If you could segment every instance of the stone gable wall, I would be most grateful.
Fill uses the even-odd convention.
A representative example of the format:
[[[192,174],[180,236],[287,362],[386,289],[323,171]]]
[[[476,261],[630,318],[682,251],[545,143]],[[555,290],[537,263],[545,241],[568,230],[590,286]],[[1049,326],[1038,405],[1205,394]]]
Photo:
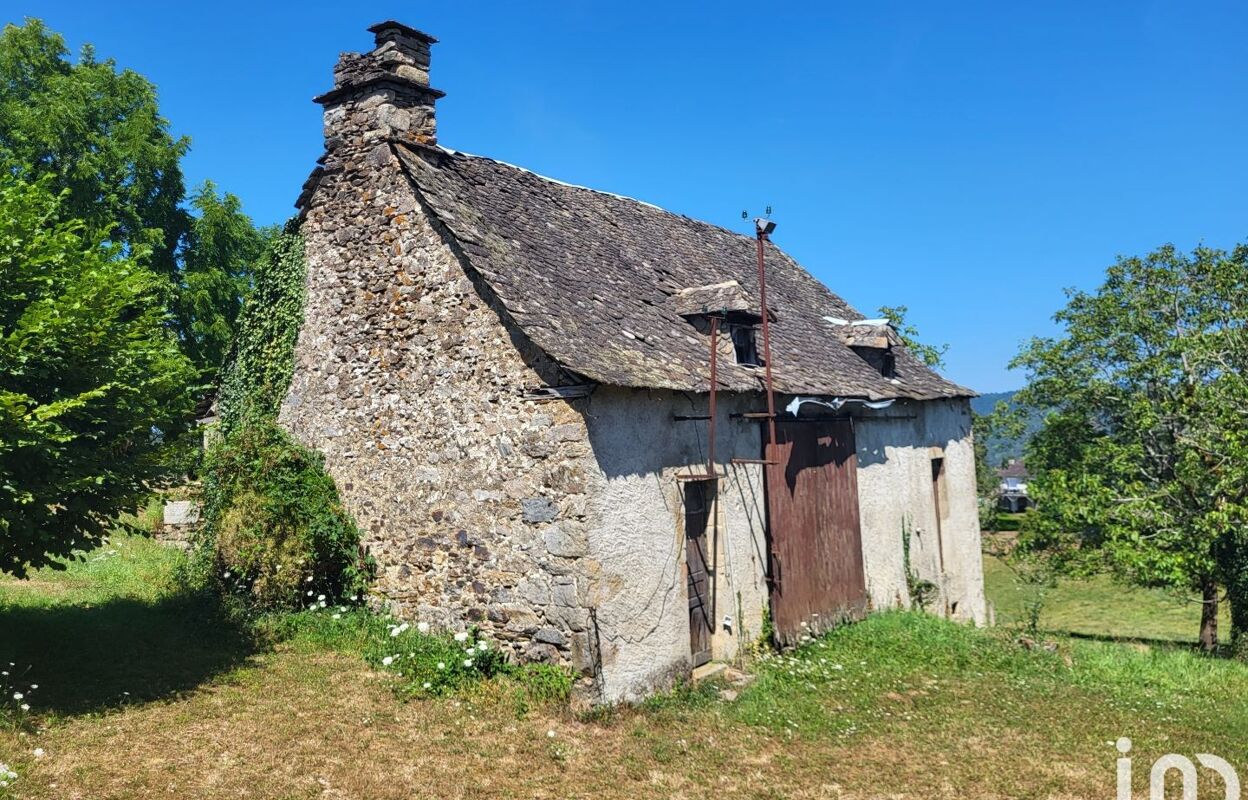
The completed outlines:
[[[466,273],[445,232],[425,213],[387,143],[372,134],[384,98],[371,97],[326,110],[326,123],[338,144],[328,153],[322,175],[304,206],[302,226],[308,270],[306,314],[297,345],[295,375],[278,419],[302,442],[321,451],[349,510],[365,532],[365,544],[380,566],[375,598],[400,616],[456,630],[475,624],[520,658],[570,664],[585,673],[593,672],[586,593],[597,566],[587,556],[587,480],[593,468],[586,426],[578,409],[563,401],[541,403],[523,399],[522,389],[561,381],[560,369],[537,351],[508,322],[488,291]]]

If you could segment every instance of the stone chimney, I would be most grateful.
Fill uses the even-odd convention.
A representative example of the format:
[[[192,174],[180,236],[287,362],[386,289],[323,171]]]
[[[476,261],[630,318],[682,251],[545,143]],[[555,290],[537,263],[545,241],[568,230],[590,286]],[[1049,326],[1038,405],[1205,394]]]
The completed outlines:
[[[437,39],[393,20],[372,25],[368,30],[375,35],[375,48],[366,54],[343,53],[334,69],[334,89],[314,99],[324,107],[326,150],[332,160],[344,147],[354,150],[366,148],[387,139],[396,138],[419,144],[432,145],[436,143],[434,104],[444,93],[429,86],[430,47]]]

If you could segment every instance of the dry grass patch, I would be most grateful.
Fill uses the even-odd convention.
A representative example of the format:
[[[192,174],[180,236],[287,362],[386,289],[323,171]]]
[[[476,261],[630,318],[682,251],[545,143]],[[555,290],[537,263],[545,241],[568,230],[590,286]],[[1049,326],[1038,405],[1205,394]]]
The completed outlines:
[[[409,677],[370,666],[371,628],[341,620],[291,618],[283,637],[249,635],[203,607],[149,586],[163,552],[123,542],[116,557],[66,575],[39,579],[83,581],[70,592],[0,582],[0,649],[25,657],[48,693],[28,731],[0,726],[0,761],[14,765],[22,798],[251,798],[263,800],[302,798],[706,798],[1079,798],[1112,796],[1116,753],[1108,743],[1123,734],[1133,737],[1142,761],[1165,752],[1213,752],[1248,767],[1248,668],[1200,658],[1180,649],[1157,647],[1141,652],[1115,644],[1059,640],[1059,653],[1023,650],[1004,634],[974,631],[920,615],[884,614],[834,632],[793,654],[756,663],[758,678],[734,703],[722,702],[713,686],[681,690],[634,707],[578,718],[560,706],[527,700],[514,675],[465,684],[439,699],[412,697]],[[135,582],[126,579],[126,560],[135,560]]]

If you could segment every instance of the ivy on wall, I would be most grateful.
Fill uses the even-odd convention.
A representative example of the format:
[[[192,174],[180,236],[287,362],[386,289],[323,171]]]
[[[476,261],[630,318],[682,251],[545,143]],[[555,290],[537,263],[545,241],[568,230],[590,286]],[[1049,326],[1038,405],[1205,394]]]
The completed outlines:
[[[218,397],[218,411],[221,435],[227,436],[235,429],[247,424],[274,421],[293,374],[295,344],[304,315],[306,270],[302,240],[294,220],[290,220],[280,235],[275,238],[255,271],[253,290],[241,313],[233,352],[224,370]]]
[[[277,425],[278,412],[293,375],[295,346],[304,315],[306,270],[302,240],[293,221],[273,241],[255,273],[255,286],[241,313],[233,351],[223,372],[218,398],[219,428],[206,455],[204,474],[204,527],[198,549],[202,568],[208,582],[263,607],[297,607],[362,593],[371,577],[373,565],[360,549],[360,532],[344,508],[332,479],[324,471],[322,455],[298,443]]]

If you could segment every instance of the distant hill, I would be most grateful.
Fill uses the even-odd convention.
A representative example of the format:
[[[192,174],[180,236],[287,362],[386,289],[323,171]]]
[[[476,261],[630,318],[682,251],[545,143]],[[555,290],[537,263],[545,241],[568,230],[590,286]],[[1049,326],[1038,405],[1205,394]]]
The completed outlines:
[[[1009,438],[998,435],[991,436],[986,440],[988,464],[993,467],[999,467],[1009,459],[1023,457],[1025,444],[1041,425],[1041,418],[1034,414],[1028,421],[1022,436],[1018,438]],[[1013,406],[1014,391],[984,394],[971,400],[972,411],[977,415],[985,415],[992,412],[1000,401]]]

